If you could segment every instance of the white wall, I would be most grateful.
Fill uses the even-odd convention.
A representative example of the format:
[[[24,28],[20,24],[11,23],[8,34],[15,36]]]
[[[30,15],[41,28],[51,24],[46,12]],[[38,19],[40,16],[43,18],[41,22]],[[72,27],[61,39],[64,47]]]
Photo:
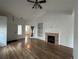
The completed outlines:
[[[8,18],[8,41],[14,40],[22,38],[26,37],[25,36],[25,25],[26,21],[24,19],[18,18],[14,16],[9,15]],[[22,35],[18,35],[18,25],[22,25]]]
[[[6,11],[2,10],[0,10],[0,15],[8,17],[7,18],[7,41],[15,40],[17,36],[16,31],[17,33],[17,27],[16,23],[15,16],[14,16],[10,13]]]
[[[8,41],[15,40],[16,40],[17,35],[16,31],[17,33],[17,27],[16,22],[13,16],[9,15],[8,17],[7,26],[7,39]]]
[[[43,16],[39,17],[36,18],[32,20],[28,20],[27,23],[27,24],[32,25],[36,26],[35,27],[34,34],[35,32],[34,37],[39,38],[41,37],[39,37],[37,35],[37,23],[41,22],[45,23],[44,24],[43,28],[44,26],[43,33],[43,38],[42,36],[41,39],[45,40],[45,32],[59,33],[59,44],[70,47],[73,47],[73,31],[74,23],[73,25],[74,21],[73,16],[72,15],[64,14],[44,14]]]
[[[74,0],[74,14],[73,12],[74,18],[74,44],[73,53],[74,59],[78,59],[79,58],[78,53],[78,46],[79,48],[78,44],[79,40],[78,42],[78,29],[79,31],[78,27],[79,23],[78,25],[78,19],[79,21],[78,16],[78,0]]]
[[[20,19],[16,18],[16,19],[17,31],[18,29],[18,25],[22,25],[22,35],[18,35],[17,33],[17,39],[21,38],[25,38],[25,27],[26,21],[24,19]]]
[[[12,14],[6,11],[2,10],[0,10],[0,15],[7,16],[7,41],[15,40],[19,38],[24,38],[25,36],[25,27],[26,21],[22,18],[16,17]],[[22,31],[22,35],[18,35],[17,32],[18,29],[18,25],[22,25],[23,30]]]
[[[7,17],[3,16],[0,16],[0,46],[6,46],[7,44]]]

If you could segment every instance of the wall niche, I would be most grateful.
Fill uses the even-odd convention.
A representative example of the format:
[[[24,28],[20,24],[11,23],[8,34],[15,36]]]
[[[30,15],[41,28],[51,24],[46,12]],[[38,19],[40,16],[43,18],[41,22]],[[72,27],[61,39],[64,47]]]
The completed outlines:
[[[37,34],[38,32],[38,37],[43,37],[43,23],[38,23],[38,31]]]

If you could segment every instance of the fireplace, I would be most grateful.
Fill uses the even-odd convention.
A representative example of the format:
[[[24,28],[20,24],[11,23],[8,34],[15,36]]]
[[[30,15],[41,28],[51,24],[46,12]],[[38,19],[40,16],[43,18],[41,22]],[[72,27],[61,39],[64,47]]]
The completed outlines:
[[[45,36],[45,41],[48,42],[55,44],[58,44],[58,40],[59,34],[57,33],[46,33]]]
[[[47,40],[48,38],[48,42],[53,43],[55,43],[55,36],[49,36],[49,34]]]

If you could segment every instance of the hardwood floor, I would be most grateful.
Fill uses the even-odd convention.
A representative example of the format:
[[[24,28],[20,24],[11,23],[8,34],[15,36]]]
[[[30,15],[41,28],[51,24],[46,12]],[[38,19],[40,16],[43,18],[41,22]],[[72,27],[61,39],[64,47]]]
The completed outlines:
[[[70,48],[59,45],[55,45],[53,44],[47,43],[41,40],[31,39],[29,42],[25,43],[25,40],[22,40],[11,43],[8,44],[8,46],[1,48],[0,49],[0,59],[71,59],[72,55],[72,49]]]

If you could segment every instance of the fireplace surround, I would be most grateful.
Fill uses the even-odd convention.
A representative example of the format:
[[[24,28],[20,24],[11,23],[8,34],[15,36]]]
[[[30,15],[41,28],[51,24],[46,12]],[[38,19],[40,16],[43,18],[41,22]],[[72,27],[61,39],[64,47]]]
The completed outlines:
[[[50,33],[46,32],[45,35],[45,41],[48,42],[55,44],[58,44],[59,37],[59,33]]]

